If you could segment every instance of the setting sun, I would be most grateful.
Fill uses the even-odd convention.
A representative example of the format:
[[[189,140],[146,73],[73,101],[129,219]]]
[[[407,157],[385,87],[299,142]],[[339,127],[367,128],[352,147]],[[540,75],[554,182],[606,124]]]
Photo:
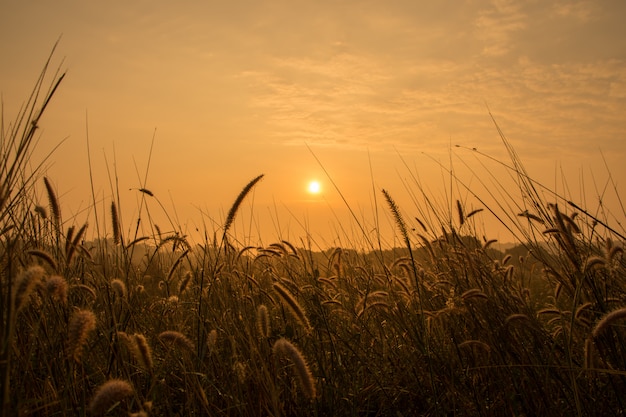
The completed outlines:
[[[319,182],[314,180],[309,182],[307,190],[309,194],[319,194],[321,191],[321,186]]]

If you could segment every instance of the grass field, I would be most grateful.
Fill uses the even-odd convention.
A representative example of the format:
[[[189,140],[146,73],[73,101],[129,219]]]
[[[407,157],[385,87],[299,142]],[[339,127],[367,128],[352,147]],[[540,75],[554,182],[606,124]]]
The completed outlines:
[[[1,315],[0,362],[2,414],[6,416],[46,415],[223,416],[558,416],[622,415],[626,407],[626,265],[623,233],[567,199],[543,200],[513,150],[509,149],[526,208],[509,214],[520,221],[512,225],[524,239],[514,250],[495,250],[494,242],[471,233],[470,223],[484,212],[468,212],[458,200],[454,219],[441,215],[439,224],[421,222],[417,231],[407,227],[402,210],[386,190],[381,193],[405,246],[396,249],[363,251],[336,247],[322,252],[281,240],[262,247],[239,247],[230,229],[242,202],[263,176],[252,179],[238,196],[220,230],[207,231],[204,242],[191,244],[179,233],[124,236],[120,223],[118,202],[113,198],[89,227],[98,231],[97,238],[86,240],[86,225],[63,221],[62,206],[50,181],[28,162],[38,121],[57,85],[40,100],[41,80],[26,108],[10,128],[3,127],[0,160],[0,311]],[[49,205],[36,205],[35,188],[45,189]],[[151,191],[141,190],[147,200]]]

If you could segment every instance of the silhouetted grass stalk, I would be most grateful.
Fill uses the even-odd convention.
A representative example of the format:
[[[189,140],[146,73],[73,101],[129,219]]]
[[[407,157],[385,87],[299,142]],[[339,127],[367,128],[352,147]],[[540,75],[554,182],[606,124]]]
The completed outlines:
[[[3,123],[0,127],[0,228],[3,231],[0,238],[6,238],[7,250],[11,245],[9,237],[4,236],[5,232],[14,227],[19,227],[22,223],[22,219],[14,218],[14,214],[18,211],[18,205],[24,202],[39,172],[41,165],[36,165],[30,174],[27,169],[32,163],[29,158],[35,145],[34,136],[43,115],[51,100],[64,78],[65,73],[56,73],[54,77],[50,88],[44,97],[43,102],[39,102],[39,95],[43,93],[44,83],[53,55],[57,45],[55,44],[37,80],[28,101],[17,116],[15,124],[7,128]],[[0,404],[5,416],[9,414],[11,392],[10,387],[11,345],[14,334],[16,308],[13,304],[11,294],[13,290],[11,282],[15,271],[10,265],[6,272],[9,278],[0,283],[0,307],[2,316],[3,330],[0,336],[0,380],[2,384],[0,391]],[[3,114],[0,119],[4,120]]]

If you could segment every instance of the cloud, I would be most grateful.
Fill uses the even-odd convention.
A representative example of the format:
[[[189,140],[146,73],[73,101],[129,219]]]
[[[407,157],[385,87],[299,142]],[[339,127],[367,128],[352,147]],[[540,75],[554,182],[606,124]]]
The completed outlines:
[[[596,151],[598,143],[615,152],[625,152],[623,141],[626,136],[626,127],[622,120],[626,107],[625,95],[626,75],[621,61],[616,60],[571,64],[545,64],[523,57],[506,66],[477,59],[465,62],[430,60],[404,66],[397,63],[354,54],[340,54],[327,60],[305,59],[301,58],[276,60],[270,69],[242,74],[251,87],[251,106],[263,112],[272,128],[274,140],[280,143],[300,145],[305,142],[326,146],[391,150],[395,147],[426,151],[439,148],[451,138],[481,147],[499,146],[495,130],[488,116],[487,103],[507,133],[538,156],[554,152],[584,155]]]
[[[556,15],[567,18],[572,18],[581,22],[588,22],[592,19],[596,12],[596,10],[594,2],[585,0],[579,1],[573,1],[561,1],[553,5],[553,11]]]
[[[483,54],[489,56],[500,56],[505,54],[512,50],[513,34],[525,28],[527,16],[521,10],[521,2],[510,0],[493,0],[488,8],[478,12],[478,16],[475,21],[475,25],[477,33],[477,37],[484,43]]]

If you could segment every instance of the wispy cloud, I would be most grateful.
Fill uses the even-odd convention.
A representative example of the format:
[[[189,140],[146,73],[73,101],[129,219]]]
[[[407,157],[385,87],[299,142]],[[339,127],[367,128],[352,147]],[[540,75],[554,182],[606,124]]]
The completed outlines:
[[[273,127],[276,140],[288,144],[301,144],[305,141],[327,146],[386,148],[393,146],[426,150],[439,145],[453,136],[455,140],[466,140],[484,146],[496,136],[485,105],[490,106],[506,131],[539,153],[555,151],[577,153],[588,152],[600,143],[606,148],[624,153],[623,139],[626,135],[626,127],[622,116],[626,110],[626,72],[621,61],[604,61],[563,65],[544,64],[523,57],[507,67],[483,63],[479,60],[466,62],[432,61],[405,67],[353,55],[341,55],[327,61],[285,60],[277,62],[272,70],[244,74],[253,87],[252,106],[264,111]]]
[[[483,50],[483,54],[490,56],[499,56],[508,53],[513,47],[512,42],[513,38],[512,35],[526,27],[526,14],[521,11],[521,2],[512,0],[492,0],[490,5],[485,9],[478,12],[478,16],[475,21],[475,25],[477,32],[477,37],[484,43]]]
[[[596,2],[585,0],[574,1],[568,0],[566,1],[561,1],[553,3],[553,10],[556,15],[568,18],[573,18],[582,22],[587,22],[591,20],[597,10],[596,6]]]
[[[626,108],[626,65],[621,58],[593,54],[594,39],[587,40],[585,54],[575,55],[577,38],[569,42],[567,35],[555,36],[563,19],[576,20],[577,30],[589,29],[583,26],[601,16],[589,2],[551,4],[496,0],[488,2],[467,2],[448,19],[437,20],[433,10],[423,22],[418,14],[381,15],[376,18],[364,18],[363,26],[373,31],[382,30],[388,49],[377,47],[374,34],[358,33],[325,45],[315,43],[315,54],[269,54],[263,65],[239,74],[250,87],[250,105],[264,116],[270,125],[274,141],[285,144],[313,143],[317,145],[377,149],[399,148],[428,151],[454,140],[485,148],[497,142],[497,136],[487,112],[487,103],[507,133],[536,155],[565,154],[584,156],[601,145],[605,151],[625,153],[626,124],[622,121]]]
[[[245,120],[246,133],[232,136],[246,136],[259,127],[251,124],[261,121],[263,140],[283,145],[308,144],[377,150],[409,149],[429,151],[453,141],[484,148],[498,140],[484,104],[488,104],[507,134],[538,154],[560,151],[582,156],[599,146],[617,154],[626,152],[626,54],[626,32],[620,18],[626,8],[622,0],[553,2],[494,0],[423,2],[407,1],[330,4],[303,2],[297,6],[285,1],[232,3],[216,5],[191,1],[184,7],[163,2],[156,8],[145,11],[147,3],[121,8],[83,7],[81,17],[93,17],[89,48],[83,46],[78,54],[82,62],[76,76],[86,73],[88,61],[94,74],[106,65],[107,70],[86,79],[79,96],[91,97],[122,114],[134,114],[133,124],[152,126],[157,114],[180,120],[206,121],[208,112],[218,114],[210,123],[230,112],[232,120]]]

